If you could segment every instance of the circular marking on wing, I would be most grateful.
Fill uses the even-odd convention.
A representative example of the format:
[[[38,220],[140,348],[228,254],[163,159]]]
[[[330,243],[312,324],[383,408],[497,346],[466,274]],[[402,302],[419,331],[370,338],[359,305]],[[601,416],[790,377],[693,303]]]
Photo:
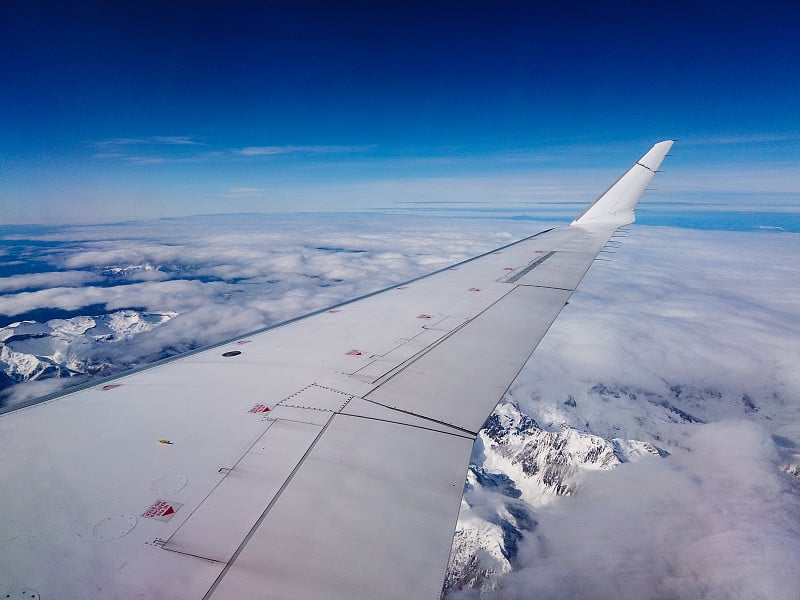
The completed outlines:
[[[188,482],[188,476],[181,474],[173,474],[159,478],[150,485],[150,490],[160,497],[173,495],[185,487]]]
[[[23,589],[21,590],[7,591],[0,596],[4,600],[40,600],[40,594],[34,590],[28,589]]]
[[[101,541],[108,541],[118,539],[128,534],[136,525],[138,521],[137,517],[129,514],[120,514],[107,517],[95,525],[93,532],[94,537]]]
[[[223,353],[222,356],[225,357],[232,357],[237,356],[242,354],[242,352],[237,350],[233,350],[235,351],[228,351]]]

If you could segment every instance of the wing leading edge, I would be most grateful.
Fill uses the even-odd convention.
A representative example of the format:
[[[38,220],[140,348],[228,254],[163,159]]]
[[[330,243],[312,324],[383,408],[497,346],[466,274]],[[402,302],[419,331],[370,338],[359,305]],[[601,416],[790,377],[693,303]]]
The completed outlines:
[[[481,425],[512,382],[613,232],[633,219],[633,209],[673,142],[658,143],[569,226],[550,230],[396,288],[208,350],[0,416],[0,593],[35,592],[41,598],[232,598],[431,597],[440,594],[472,444]]]

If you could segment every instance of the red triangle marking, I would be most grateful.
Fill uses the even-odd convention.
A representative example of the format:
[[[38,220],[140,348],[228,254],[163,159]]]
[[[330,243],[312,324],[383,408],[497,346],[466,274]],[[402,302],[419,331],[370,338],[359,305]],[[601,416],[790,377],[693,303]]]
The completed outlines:
[[[167,516],[175,513],[175,511],[173,507],[172,506],[168,506],[166,510],[164,512],[162,516]]]

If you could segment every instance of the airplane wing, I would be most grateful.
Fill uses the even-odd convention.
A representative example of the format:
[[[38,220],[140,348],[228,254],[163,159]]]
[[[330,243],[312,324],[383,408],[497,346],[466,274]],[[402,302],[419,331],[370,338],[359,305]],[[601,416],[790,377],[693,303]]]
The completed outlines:
[[[128,598],[439,598],[473,442],[483,423],[521,369],[617,227],[633,221],[633,209],[673,142],[657,143],[571,225],[547,231],[401,285],[77,391],[11,409],[0,416],[0,598],[57,599]]]

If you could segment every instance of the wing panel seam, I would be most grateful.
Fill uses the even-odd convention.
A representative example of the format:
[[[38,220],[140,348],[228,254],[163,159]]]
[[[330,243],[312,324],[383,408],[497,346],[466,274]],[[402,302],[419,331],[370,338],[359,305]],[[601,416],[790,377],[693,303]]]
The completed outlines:
[[[427,421],[452,428],[459,431],[467,434],[473,438],[477,438],[478,432],[472,431],[447,422],[409,411],[375,401],[365,397],[362,399],[373,404],[408,415],[420,418]]]
[[[263,422],[269,422],[262,432],[247,448],[231,467],[220,467],[220,472],[224,469],[226,470],[225,474],[219,480],[188,515],[178,528],[165,540],[164,544],[167,545],[170,541],[193,516],[200,508],[219,487],[236,467],[266,434],[277,419],[268,420]],[[220,562],[207,557],[197,556],[213,562]],[[166,551],[176,551],[162,546],[162,549]]]
[[[211,596],[252,537],[263,522],[269,512],[274,506],[286,489],[326,431],[333,420],[333,416],[326,423],[309,446],[298,463],[288,476],[250,530],[245,536],[242,541],[203,597],[203,600],[208,600]]]
[[[565,288],[553,286],[530,284],[521,283],[517,285],[520,287],[532,287],[539,288],[556,290],[561,291],[574,292],[576,288]]]
[[[414,428],[457,437],[474,441],[477,437],[470,432],[468,436],[455,431],[450,432],[414,424],[410,423],[405,423],[388,419],[356,414],[344,413],[337,413],[344,417],[351,417],[365,419]],[[456,429],[463,432],[467,431],[452,425],[441,422],[412,413],[408,413],[404,411],[398,411],[421,418],[428,421],[434,422]],[[399,410],[384,405],[380,405],[391,410]],[[374,404],[378,405],[380,403],[369,401]]]

